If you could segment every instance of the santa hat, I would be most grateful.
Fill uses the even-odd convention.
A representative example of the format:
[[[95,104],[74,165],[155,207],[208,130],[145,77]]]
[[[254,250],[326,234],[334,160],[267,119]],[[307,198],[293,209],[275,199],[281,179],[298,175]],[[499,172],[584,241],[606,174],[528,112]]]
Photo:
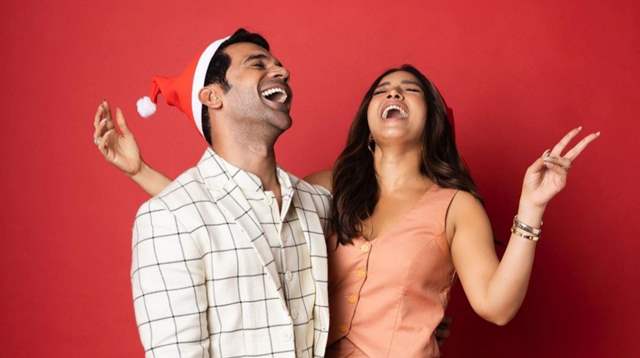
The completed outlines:
[[[205,85],[205,76],[211,60],[221,44],[230,37],[226,37],[215,41],[208,46],[180,75],[173,77],[165,77],[157,76],[153,77],[150,95],[149,97],[145,96],[139,99],[136,104],[139,115],[145,118],[149,117],[155,113],[159,93],[164,96],[168,105],[176,107],[189,117],[195,124],[200,134],[204,136],[202,125],[202,104],[199,100],[198,96],[199,92]]]

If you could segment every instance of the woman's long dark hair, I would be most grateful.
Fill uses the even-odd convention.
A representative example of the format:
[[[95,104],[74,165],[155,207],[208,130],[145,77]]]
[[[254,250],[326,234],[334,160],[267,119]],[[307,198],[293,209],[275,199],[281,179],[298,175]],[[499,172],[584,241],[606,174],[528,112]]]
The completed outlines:
[[[440,187],[460,189],[468,192],[480,199],[473,181],[456,148],[453,128],[446,105],[438,90],[421,72],[409,64],[385,71],[375,80],[364,96],[350,129],[346,146],[336,161],[333,172],[332,228],[337,235],[338,242],[342,244],[351,243],[352,238],[362,235],[362,222],[372,214],[379,198],[379,190],[372,153],[368,149],[370,134],[367,118],[368,108],[375,89],[382,78],[394,72],[401,71],[407,72],[415,76],[425,96],[427,107],[427,117],[422,139],[423,150],[420,171]]]

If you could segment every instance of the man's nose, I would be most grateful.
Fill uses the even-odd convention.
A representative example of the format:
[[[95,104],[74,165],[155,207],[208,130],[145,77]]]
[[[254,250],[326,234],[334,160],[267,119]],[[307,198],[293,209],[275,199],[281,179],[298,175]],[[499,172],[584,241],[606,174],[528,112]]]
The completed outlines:
[[[398,90],[394,88],[389,91],[386,97],[388,98],[386,99],[392,99],[403,100],[404,98],[401,92]]]
[[[270,76],[275,79],[279,79],[285,81],[283,82],[287,82],[289,78],[289,72],[285,67],[281,66],[273,66],[273,67],[270,72]]]

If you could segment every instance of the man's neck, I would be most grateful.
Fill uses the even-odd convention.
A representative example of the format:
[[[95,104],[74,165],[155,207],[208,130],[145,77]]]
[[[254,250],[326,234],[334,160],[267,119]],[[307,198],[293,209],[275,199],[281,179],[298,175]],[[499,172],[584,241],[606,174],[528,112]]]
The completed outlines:
[[[276,168],[276,159],[273,144],[263,143],[240,143],[230,140],[222,140],[218,142],[214,140],[211,148],[226,161],[238,168],[256,175],[261,181],[265,191],[272,191],[278,196],[280,193],[280,187],[277,179]]]

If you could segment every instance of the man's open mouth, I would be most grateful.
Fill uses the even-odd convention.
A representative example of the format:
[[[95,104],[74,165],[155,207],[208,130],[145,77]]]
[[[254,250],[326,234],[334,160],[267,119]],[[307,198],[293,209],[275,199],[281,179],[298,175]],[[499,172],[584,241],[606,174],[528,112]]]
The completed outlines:
[[[286,103],[289,96],[286,89],[282,87],[274,87],[264,90],[260,93],[263,98],[271,102],[282,104]]]

